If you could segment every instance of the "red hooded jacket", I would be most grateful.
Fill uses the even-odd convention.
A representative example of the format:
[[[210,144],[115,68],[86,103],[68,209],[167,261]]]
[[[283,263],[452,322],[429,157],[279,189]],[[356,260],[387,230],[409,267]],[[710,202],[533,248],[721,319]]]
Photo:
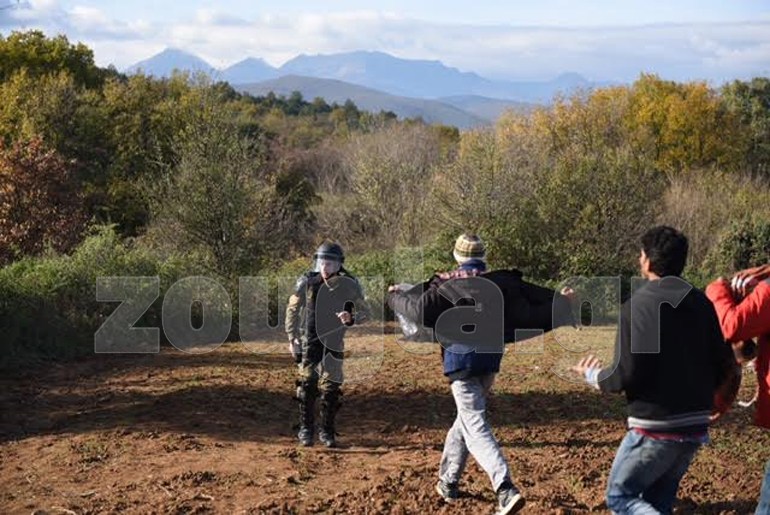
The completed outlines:
[[[724,338],[731,343],[758,337],[758,355],[756,361],[756,369],[758,385],[758,395],[755,416],[755,423],[759,426],[770,429],[770,282],[766,280],[759,283],[749,295],[744,298],[741,302],[736,304],[728,283],[722,279],[713,282],[706,288],[706,295],[714,304],[722,330]]]

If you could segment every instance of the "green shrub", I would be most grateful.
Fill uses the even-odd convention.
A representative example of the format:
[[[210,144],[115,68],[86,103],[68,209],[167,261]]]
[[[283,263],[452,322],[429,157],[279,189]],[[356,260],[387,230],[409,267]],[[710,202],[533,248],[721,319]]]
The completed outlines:
[[[747,219],[745,220],[732,222],[723,230],[717,242],[708,254],[703,267],[703,273],[710,274],[711,278],[721,275],[728,275],[732,272],[770,262],[770,220],[764,219]]]
[[[203,274],[202,270],[193,258],[179,255],[162,259],[143,248],[130,246],[121,242],[112,226],[102,226],[95,229],[72,254],[23,259],[0,270],[0,327],[3,337],[0,341],[0,369],[32,360],[72,357],[94,351],[94,334],[115,308],[115,303],[101,303],[96,301],[96,281],[98,277],[123,276],[158,276],[160,280],[160,295],[136,325],[160,327],[163,295],[170,285],[182,277]]]

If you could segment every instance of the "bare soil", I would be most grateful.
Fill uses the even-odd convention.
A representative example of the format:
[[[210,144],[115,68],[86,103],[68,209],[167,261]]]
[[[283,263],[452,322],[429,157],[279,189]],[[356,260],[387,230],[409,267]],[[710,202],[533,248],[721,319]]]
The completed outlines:
[[[379,335],[365,327],[348,333],[348,380],[338,424],[341,449],[299,448],[294,440],[298,406],[293,399],[295,368],[279,337],[271,345],[229,343],[209,352],[192,354],[168,348],[156,355],[95,355],[84,360],[13,372],[0,379],[0,513],[50,514],[133,513],[183,514],[192,513],[493,513],[495,499],[487,477],[471,459],[462,484],[463,498],[448,506],[433,492],[444,436],[455,415],[453,401],[441,372],[438,348],[421,344],[402,345],[393,334]],[[622,397],[604,396],[571,379],[567,367],[588,351],[610,356],[613,328],[589,328],[582,331],[561,328],[554,337],[508,347],[489,408],[489,417],[527,502],[523,514],[608,512],[602,496],[613,456],[624,433],[624,403]],[[765,462],[770,458],[770,433],[751,426],[751,410],[735,408],[711,430],[712,442],[701,450],[681,485],[676,513],[747,514],[755,509]],[[750,372],[745,375],[741,398],[750,397],[755,383]]]

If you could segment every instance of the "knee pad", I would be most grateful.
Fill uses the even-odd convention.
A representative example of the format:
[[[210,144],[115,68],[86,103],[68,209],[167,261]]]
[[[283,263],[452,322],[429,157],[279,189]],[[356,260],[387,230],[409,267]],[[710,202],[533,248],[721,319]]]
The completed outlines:
[[[316,381],[308,380],[304,379],[300,379],[295,382],[296,386],[296,398],[301,402],[311,401],[315,399],[318,395],[318,385]]]

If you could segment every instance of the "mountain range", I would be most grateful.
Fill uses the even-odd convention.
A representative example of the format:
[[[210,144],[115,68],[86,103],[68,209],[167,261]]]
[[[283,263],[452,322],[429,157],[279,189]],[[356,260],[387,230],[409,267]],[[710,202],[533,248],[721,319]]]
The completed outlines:
[[[566,73],[549,81],[504,81],[487,79],[473,72],[464,72],[437,61],[404,59],[380,52],[361,51],[324,55],[299,55],[276,69],[261,59],[250,57],[221,70],[217,69],[199,57],[181,50],[169,48],[126,69],[128,74],[140,72],[158,77],[169,77],[174,70],[206,73],[216,80],[227,81],[237,90],[261,96],[271,91],[281,96],[299,90],[307,100],[320,96],[328,102],[343,103],[348,98],[365,111],[391,110],[401,117],[420,117],[429,122],[442,123],[467,128],[492,123],[505,109],[530,110],[536,105],[550,102],[556,94],[568,94],[576,90],[594,87],[600,84],[590,82],[578,74]]]

